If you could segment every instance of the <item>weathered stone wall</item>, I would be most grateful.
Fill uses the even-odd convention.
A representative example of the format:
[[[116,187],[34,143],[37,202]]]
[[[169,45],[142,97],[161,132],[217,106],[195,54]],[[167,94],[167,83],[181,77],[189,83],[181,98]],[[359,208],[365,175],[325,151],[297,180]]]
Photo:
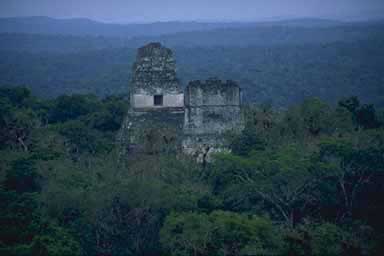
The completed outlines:
[[[180,93],[181,91],[178,80],[176,76],[176,64],[171,50],[163,46],[159,43],[151,43],[141,48],[139,48],[136,60],[133,66],[133,75],[132,79],[133,93],[140,93],[145,92],[151,94],[155,94],[161,92],[176,93]]]
[[[241,129],[240,106],[240,89],[238,85],[231,81],[222,82],[221,80],[215,79],[209,79],[204,83],[197,81],[190,82],[186,90],[184,133],[190,135],[215,134],[219,134],[228,130],[237,129]]]
[[[185,91],[186,97],[185,105],[190,107],[213,106],[240,106],[240,89],[238,85],[234,82],[229,80],[224,82],[216,78],[210,78],[204,82],[198,81],[200,80],[190,82],[188,86]]]
[[[216,153],[230,152],[229,148],[226,141],[224,137],[220,136],[204,135],[199,135],[189,136],[184,134],[182,142],[182,149],[185,154],[191,156],[195,159],[200,163],[206,163],[212,161],[212,155]]]
[[[196,158],[198,162],[204,163],[212,161],[212,154],[225,151],[229,151],[227,143],[224,136],[225,132],[230,131],[236,132],[241,131],[243,125],[240,111],[241,95],[239,86],[234,81],[228,81],[224,82],[217,79],[213,78],[204,82],[198,81],[190,82],[185,91],[185,106],[183,143],[182,144],[183,152]]]
[[[220,134],[226,131],[231,130],[235,130],[241,128],[240,116],[240,110],[239,106],[202,106],[200,107],[186,107],[185,111],[184,126],[184,133],[190,135],[215,134]]]
[[[184,112],[180,111],[171,112],[167,110],[157,110],[159,111],[137,112],[130,111],[127,116],[124,122],[121,137],[124,145],[122,150],[126,153],[130,151],[134,153],[147,153],[170,152],[180,152],[183,135],[182,131]]]
[[[176,64],[171,50],[162,46],[160,43],[151,43],[139,49],[136,60],[133,66],[130,95],[131,95],[131,106],[134,108],[159,108],[180,107],[184,107],[184,98],[183,93],[176,75]],[[155,106],[154,101],[154,95],[162,95],[163,99],[161,106]]]
[[[172,152],[179,152],[181,146],[184,115],[184,95],[176,76],[175,62],[171,50],[162,46],[158,43],[151,43],[139,49],[136,60],[133,66],[133,74],[130,86],[130,107],[118,138],[121,144],[121,155],[125,155],[130,152],[141,153]],[[155,96],[161,96],[161,104],[156,106],[155,102]]]
[[[151,43],[139,49],[136,61],[133,66],[133,76],[130,91],[130,108],[118,137],[122,147],[122,156],[129,151],[134,152],[154,153],[167,151],[176,153],[181,151],[196,158],[200,162],[210,162],[212,153],[229,151],[223,134],[228,130],[238,131],[242,130],[242,121],[240,115],[240,88],[234,81],[224,81],[212,78],[204,82],[196,81],[190,82],[186,89],[184,94],[176,77],[175,61],[171,50],[162,46],[158,43]],[[159,95],[162,98],[159,105]]]

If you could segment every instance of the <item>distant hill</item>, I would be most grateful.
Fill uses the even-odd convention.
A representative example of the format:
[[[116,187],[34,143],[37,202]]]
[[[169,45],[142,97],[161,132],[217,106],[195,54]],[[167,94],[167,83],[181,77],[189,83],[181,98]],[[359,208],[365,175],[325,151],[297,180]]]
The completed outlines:
[[[222,46],[238,46],[242,47],[251,46],[291,45],[320,44],[335,42],[351,42],[380,37],[384,34],[384,23],[377,22],[357,23],[317,23],[312,21],[308,23],[304,23],[304,21],[286,21],[282,22],[264,23],[246,27],[232,28],[221,28],[209,31],[203,31],[181,32],[167,35],[139,37],[130,40],[127,44],[136,47],[152,41],[158,41],[170,47],[181,46],[203,47]],[[323,24],[320,26],[309,24]],[[324,24],[334,24],[332,26]],[[299,26],[296,24],[303,24]]]
[[[40,16],[34,17],[24,17],[0,18],[0,33],[23,33],[32,34],[55,35],[88,36],[118,37],[129,38],[143,36],[155,36],[182,32],[201,31],[208,31],[221,28],[238,28],[261,27],[280,26],[303,27],[326,27],[339,25],[344,23],[338,21],[308,18],[270,21],[250,22],[180,22],[176,21],[170,22],[159,22],[143,24],[116,24],[99,22],[84,18],[66,19],[58,19]]]
[[[130,38],[137,36],[153,36],[180,32],[195,31],[205,31],[218,28],[246,26],[248,23],[218,23],[196,22],[160,22],[144,24],[112,24],[99,22],[88,19],[57,19],[46,17],[16,17],[14,18],[0,18],[0,33],[20,33],[37,34],[60,35],[85,36],[95,36],[118,37]]]
[[[262,26],[286,26],[305,27],[325,27],[336,26],[340,25],[345,24],[345,23],[341,21],[325,19],[315,18],[293,18],[289,19],[279,19],[261,22],[256,23],[257,25]]]
[[[149,42],[158,41],[169,47],[215,47],[219,46],[234,47],[285,45],[323,44],[335,42],[351,42],[381,37],[384,33],[384,22],[378,21],[373,22],[345,23],[334,21],[314,19],[302,19],[254,23],[225,23],[221,24],[207,23],[180,23],[176,22],[132,25],[120,25],[100,23],[82,19],[62,20],[40,17],[33,18],[16,18],[0,19],[0,50],[4,50],[36,52],[50,52],[63,53],[125,47],[137,48]]]

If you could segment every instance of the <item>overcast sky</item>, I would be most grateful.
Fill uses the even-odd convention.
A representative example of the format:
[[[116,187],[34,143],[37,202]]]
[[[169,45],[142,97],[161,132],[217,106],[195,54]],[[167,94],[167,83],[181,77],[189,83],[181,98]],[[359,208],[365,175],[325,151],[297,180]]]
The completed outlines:
[[[384,0],[0,0],[0,17],[27,16],[47,16],[61,18],[83,17],[101,21],[122,23],[139,22],[200,20],[221,21],[254,21],[269,18],[281,18],[314,17],[340,19],[359,19],[384,18]]]

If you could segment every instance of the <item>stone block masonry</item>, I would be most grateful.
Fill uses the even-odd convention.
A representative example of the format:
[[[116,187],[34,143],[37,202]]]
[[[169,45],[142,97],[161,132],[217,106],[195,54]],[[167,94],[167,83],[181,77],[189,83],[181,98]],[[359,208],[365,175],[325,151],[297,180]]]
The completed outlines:
[[[227,151],[223,134],[228,131],[239,132],[242,128],[242,122],[240,113],[241,95],[239,86],[233,81],[222,81],[216,78],[209,79],[203,82],[199,81],[191,81],[183,92],[176,74],[176,64],[171,50],[164,47],[159,43],[151,43],[143,47],[139,48],[136,60],[132,68],[133,74],[130,85],[130,106],[125,120],[119,133],[118,140],[122,146],[121,155],[131,152],[153,153],[158,152],[177,152],[181,151],[196,158],[200,162],[206,162],[210,160],[210,155],[215,152]]]
[[[198,162],[204,163],[212,160],[211,154],[226,151],[228,151],[225,138],[225,132],[231,131],[237,133],[243,129],[240,106],[241,104],[241,92],[239,87],[234,81],[228,81],[224,82],[216,78],[211,78],[204,82],[198,81],[194,81],[190,82],[185,91],[185,108],[184,129],[182,145],[183,150],[186,154],[191,155],[196,158]]]
[[[133,73],[130,90],[131,100],[131,107],[135,109],[162,108],[183,108],[184,104],[184,95],[179,82],[176,76],[176,64],[171,50],[162,46],[158,43],[151,43],[139,49],[136,60],[133,66]]]
[[[190,135],[217,134],[230,130],[241,128],[240,107],[240,88],[235,82],[231,81],[222,82],[220,79],[213,78],[204,82],[198,81],[190,82],[186,89],[185,99],[185,111],[184,130],[185,134]]]

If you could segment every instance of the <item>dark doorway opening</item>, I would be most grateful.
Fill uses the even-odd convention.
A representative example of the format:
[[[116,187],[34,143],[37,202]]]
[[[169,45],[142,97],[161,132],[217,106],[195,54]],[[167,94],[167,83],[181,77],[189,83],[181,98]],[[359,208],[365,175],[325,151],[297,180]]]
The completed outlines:
[[[163,104],[163,95],[154,95],[154,105],[157,106],[162,106]]]

